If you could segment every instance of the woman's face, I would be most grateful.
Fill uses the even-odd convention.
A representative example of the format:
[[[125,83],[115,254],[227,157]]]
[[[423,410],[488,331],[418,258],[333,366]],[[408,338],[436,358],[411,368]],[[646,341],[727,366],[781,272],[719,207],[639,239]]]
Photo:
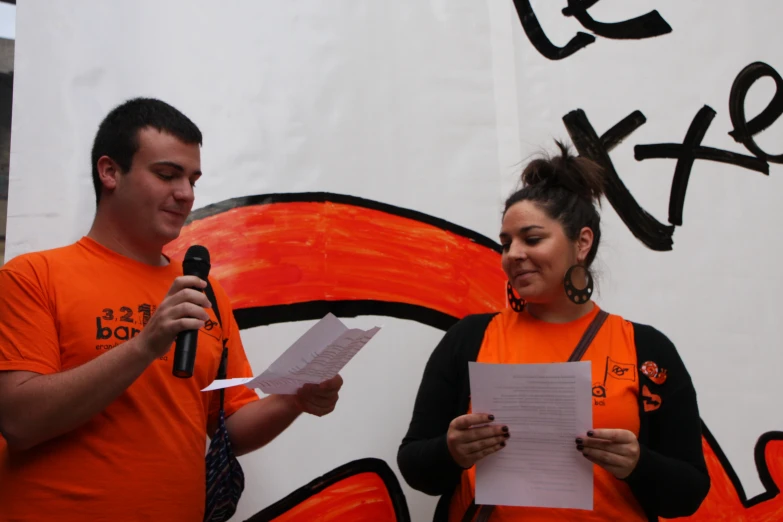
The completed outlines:
[[[582,263],[586,257],[592,243],[592,231],[587,227],[583,228],[577,240],[573,241],[568,238],[560,222],[549,217],[536,203],[529,201],[521,201],[511,206],[504,215],[500,235],[500,242],[502,246],[502,267],[514,289],[521,298],[530,303],[547,303],[564,297],[563,280],[566,272],[572,265]]]

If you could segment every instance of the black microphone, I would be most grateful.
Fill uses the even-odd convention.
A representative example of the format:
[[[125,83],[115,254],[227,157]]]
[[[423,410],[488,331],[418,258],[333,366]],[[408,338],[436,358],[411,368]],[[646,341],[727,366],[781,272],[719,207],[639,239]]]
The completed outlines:
[[[187,330],[180,332],[177,336],[174,356],[173,375],[180,378],[188,378],[192,377],[196,354],[198,333],[198,330]],[[206,281],[211,267],[209,253],[205,247],[198,245],[193,245],[188,249],[183,262],[183,275],[194,275]]]

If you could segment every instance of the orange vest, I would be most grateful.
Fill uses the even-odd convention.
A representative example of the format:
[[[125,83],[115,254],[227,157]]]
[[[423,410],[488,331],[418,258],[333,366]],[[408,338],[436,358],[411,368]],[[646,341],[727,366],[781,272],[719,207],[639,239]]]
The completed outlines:
[[[633,326],[619,316],[610,315],[581,359],[592,361],[593,395],[593,428],[628,429],[639,436],[639,384]],[[590,313],[572,322],[561,324],[548,323],[536,319],[526,312],[519,313],[507,308],[496,316],[488,326],[476,362],[489,363],[527,364],[566,362],[599,309],[597,304]],[[497,506],[490,517],[491,522],[585,521],[614,520],[645,522],[647,519],[627,484],[596,464],[594,468],[594,509],[590,511],[583,510]],[[463,472],[461,482],[451,499],[449,522],[460,522],[474,497],[475,485],[475,467]]]

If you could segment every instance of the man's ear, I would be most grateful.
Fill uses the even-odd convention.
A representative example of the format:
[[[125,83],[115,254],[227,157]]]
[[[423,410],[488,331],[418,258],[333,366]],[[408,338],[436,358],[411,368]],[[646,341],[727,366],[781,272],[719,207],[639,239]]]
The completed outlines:
[[[110,192],[116,188],[121,172],[118,165],[109,156],[101,156],[98,160],[96,165],[99,179],[103,188],[104,189]]]

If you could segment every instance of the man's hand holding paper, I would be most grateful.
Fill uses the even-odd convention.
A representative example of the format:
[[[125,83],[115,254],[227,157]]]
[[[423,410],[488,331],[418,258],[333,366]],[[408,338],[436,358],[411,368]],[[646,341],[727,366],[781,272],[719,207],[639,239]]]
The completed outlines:
[[[343,380],[339,374],[319,384],[313,384],[309,383],[305,384],[293,395],[286,395],[292,400],[296,407],[303,412],[320,417],[331,413],[335,407],[339,397],[339,391],[343,384]]]

